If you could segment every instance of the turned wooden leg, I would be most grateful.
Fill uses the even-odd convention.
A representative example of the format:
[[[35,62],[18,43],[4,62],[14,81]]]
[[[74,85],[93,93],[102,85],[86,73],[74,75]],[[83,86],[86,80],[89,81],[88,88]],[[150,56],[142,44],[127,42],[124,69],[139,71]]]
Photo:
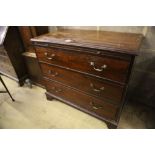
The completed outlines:
[[[13,102],[15,101],[13,97],[12,96],[9,91],[2,78],[1,77],[0,75],[0,80],[6,90],[7,91],[1,91],[0,93],[8,93]]]
[[[117,125],[111,124],[112,123],[107,123],[108,128],[111,129],[117,129]]]

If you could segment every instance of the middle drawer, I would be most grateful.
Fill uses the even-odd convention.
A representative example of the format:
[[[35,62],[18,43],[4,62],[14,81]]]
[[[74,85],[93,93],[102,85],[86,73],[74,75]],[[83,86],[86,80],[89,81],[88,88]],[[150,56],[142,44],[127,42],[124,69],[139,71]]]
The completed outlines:
[[[99,80],[101,79],[91,77],[87,75],[76,72],[58,67],[50,65],[44,64],[45,63],[40,63],[41,68],[44,75],[44,76],[67,85],[75,88],[79,90],[83,91],[88,94],[93,95],[102,99],[106,99],[105,98],[116,104],[120,104],[121,102],[123,92],[123,88],[125,87],[103,80]]]

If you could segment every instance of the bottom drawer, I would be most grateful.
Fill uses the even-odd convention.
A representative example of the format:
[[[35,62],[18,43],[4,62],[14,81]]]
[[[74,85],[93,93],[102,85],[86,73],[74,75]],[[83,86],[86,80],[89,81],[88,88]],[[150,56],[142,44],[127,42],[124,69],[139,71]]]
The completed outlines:
[[[90,112],[91,112],[92,116],[94,114],[100,117],[101,117],[112,120],[116,120],[116,116],[118,109],[118,107],[114,105],[110,104],[96,98],[82,93],[69,87],[67,87],[57,82],[49,80],[45,78],[45,83],[47,91],[53,95],[57,97],[62,99],[64,101],[71,103],[73,106],[78,107],[84,109],[85,109]]]

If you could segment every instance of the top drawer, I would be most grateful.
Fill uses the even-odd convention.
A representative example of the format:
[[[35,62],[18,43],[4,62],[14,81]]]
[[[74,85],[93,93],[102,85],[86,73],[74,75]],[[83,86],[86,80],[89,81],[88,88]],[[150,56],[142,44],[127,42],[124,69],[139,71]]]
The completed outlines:
[[[125,83],[126,81],[128,71],[130,63],[131,62],[127,60],[123,60],[115,57],[107,56],[99,56],[86,53],[79,52],[75,51],[64,50],[52,48],[36,47],[36,53],[38,57],[39,61],[41,61],[56,65],[65,67],[79,71],[81,71],[89,74],[98,76],[104,78],[119,82],[121,83]]]

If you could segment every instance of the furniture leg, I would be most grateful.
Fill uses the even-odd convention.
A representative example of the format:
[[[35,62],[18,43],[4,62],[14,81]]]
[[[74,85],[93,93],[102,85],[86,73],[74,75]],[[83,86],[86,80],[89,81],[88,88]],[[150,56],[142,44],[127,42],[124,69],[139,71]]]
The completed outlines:
[[[9,95],[13,102],[14,101],[15,101],[10,93],[3,80],[0,75],[0,80],[4,87],[5,87],[6,91]],[[5,93],[3,90],[1,93]]]

